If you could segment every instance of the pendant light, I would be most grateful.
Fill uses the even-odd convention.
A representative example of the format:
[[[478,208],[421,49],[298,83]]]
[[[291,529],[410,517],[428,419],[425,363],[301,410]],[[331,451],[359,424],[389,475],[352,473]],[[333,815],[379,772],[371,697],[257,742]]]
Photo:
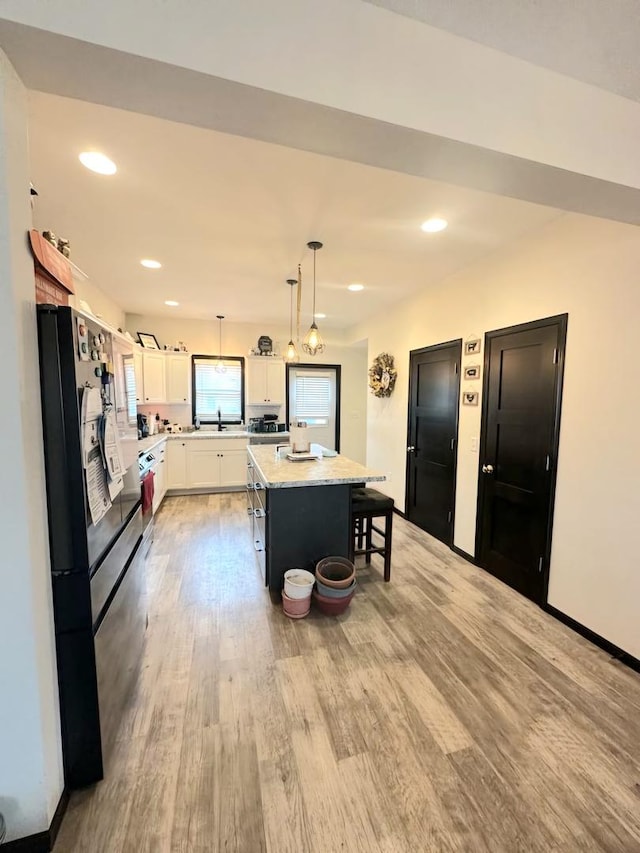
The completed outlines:
[[[288,279],[287,282],[291,289],[290,296],[290,339],[286,349],[285,361],[290,363],[297,362],[299,359],[298,353],[293,338],[293,289],[299,282],[295,279]]]
[[[307,244],[308,248],[313,250],[314,255],[313,272],[313,304],[312,323],[302,344],[304,352],[312,356],[323,352],[325,348],[324,342],[321,339],[315,319],[316,277],[316,252],[323,247],[323,243],[316,241],[312,241]]]
[[[225,318],[224,315],[216,315],[219,322],[219,348],[218,361],[216,365],[215,369],[217,373],[226,373],[226,367],[223,360],[222,353],[222,320]]]

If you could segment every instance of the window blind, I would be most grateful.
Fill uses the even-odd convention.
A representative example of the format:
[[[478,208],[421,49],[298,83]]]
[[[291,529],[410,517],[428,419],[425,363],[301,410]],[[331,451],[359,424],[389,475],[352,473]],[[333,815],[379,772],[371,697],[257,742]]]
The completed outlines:
[[[240,421],[242,417],[242,361],[229,359],[222,361],[226,369],[223,373],[216,370],[219,363],[218,358],[194,358],[193,363],[195,394],[195,415],[202,421],[217,421],[219,409],[222,421]]]
[[[128,417],[131,422],[135,422],[137,415],[137,393],[135,375],[135,370],[133,360],[125,360],[124,365],[125,389],[127,404]]]
[[[295,377],[295,416],[299,419],[328,419],[331,414],[331,380],[328,375],[308,374],[297,373]]]

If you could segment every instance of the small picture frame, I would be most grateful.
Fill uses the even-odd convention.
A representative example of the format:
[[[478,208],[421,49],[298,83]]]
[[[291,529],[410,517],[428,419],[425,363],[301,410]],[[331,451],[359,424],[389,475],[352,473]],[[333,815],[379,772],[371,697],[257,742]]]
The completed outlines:
[[[464,380],[476,380],[480,378],[481,370],[481,366],[477,364],[473,365],[469,365],[464,368]]]
[[[464,346],[464,355],[476,355],[480,353],[481,349],[481,341],[478,337],[465,341]]]
[[[463,391],[462,395],[462,399],[463,405],[470,406],[477,406],[479,399],[479,393],[475,391],[470,392],[468,391]]]
[[[159,350],[161,349],[154,335],[150,333],[144,333],[138,331],[137,333],[139,342],[143,348]]]

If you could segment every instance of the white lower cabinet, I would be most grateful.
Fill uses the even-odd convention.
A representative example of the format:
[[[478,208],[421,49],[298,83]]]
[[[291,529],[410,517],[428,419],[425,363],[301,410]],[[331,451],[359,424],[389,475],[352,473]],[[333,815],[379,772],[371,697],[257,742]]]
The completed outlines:
[[[220,467],[220,487],[240,486],[245,487],[246,483],[246,448],[234,450],[226,450],[221,452]]]
[[[186,438],[177,440],[173,439],[167,442],[167,456],[168,468],[167,485],[169,489],[245,488],[246,450],[247,439],[218,439]]]
[[[186,441],[176,440],[168,440],[166,454],[165,454],[167,470],[166,484],[168,489],[183,489],[188,487],[187,478],[187,450]]]
[[[154,488],[153,509],[154,514],[158,510],[167,490],[167,473],[166,450],[166,440],[156,447],[153,451],[156,457]]]

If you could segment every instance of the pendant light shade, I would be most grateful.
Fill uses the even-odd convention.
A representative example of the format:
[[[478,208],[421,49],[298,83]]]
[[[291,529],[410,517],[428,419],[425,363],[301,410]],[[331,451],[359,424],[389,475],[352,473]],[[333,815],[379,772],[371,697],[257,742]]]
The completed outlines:
[[[285,356],[285,361],[289,363],[297,362],[299,359],[298,353],[293,338],[293,288],[297,286],[298,282],[296,279],[288,279],[287,283],[290,287],[290,337]]]
[[[219,349],[218,360],[215,369],[217,373],[226,373],[226,368],[222,356],[222,320],[224,319],[224,315],[216,315],[219,322]]]
[[[323,352],[325,347],[321,337],[315,320],[316,296],[316,252],[323,247],[323,243],[316,241],[312,241],[307,244],[308,248],[313,250],[313,300],[312,323],[302,345],[304,352],[310,355],[314,356]]]

